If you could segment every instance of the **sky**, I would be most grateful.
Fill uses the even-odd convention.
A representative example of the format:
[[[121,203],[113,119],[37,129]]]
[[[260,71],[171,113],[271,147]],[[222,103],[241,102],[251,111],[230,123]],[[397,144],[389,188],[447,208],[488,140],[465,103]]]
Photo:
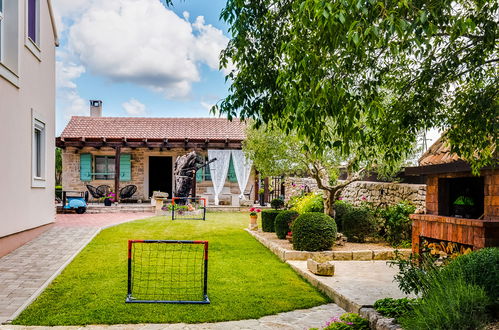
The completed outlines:
[[[208,117],[210,107],[226,96],[229,85],[225,81],[225,72],[219,70],[219,53],[228,43],[228,26],[218,18],[226,0],[174,0],[174,7],[165,7],[160,0],[54,0],[53,4],[60,41],[56,56],[57,98],[56,135],[60,134],[71,117],[77,115],[89,116],[89,100],[103,100],[103,116],[176,117]]]

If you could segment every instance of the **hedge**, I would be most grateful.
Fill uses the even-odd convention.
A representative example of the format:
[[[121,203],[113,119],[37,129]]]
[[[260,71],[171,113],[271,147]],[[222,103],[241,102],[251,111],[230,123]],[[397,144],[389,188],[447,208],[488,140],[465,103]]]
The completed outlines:
[[[295,211],[291,210],[285,210],[287,211],[282,211],[275,219],[275,230],[276,234],[279,239],[285,239],[287,234],[290,230],[290,226],[293,221],[299,216],[299,213]]]
[[[276,210],[271,209],[267,210],[262,210],[261,214],[262,216],[262,230],[265,232],[275,232],[275,227],[274,225],[276,216],[281,212],[283,211],[279,210]]]
[[[337,229],[335,221],[329,216],[323,213],[317,212],[308,212],[310,213],[305,213],[296,218],[292,225],[293,239],[293,247],[295,250],[306,251],[316,251],[331,250],[336,238]]]

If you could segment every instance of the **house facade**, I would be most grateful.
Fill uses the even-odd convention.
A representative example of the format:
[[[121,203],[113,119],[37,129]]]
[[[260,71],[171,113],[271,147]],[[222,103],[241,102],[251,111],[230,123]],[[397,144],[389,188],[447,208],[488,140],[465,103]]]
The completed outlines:
[[[102,117],[102,101],[91,101],[90,116],[73,117],[56,141],[56,145],[62,149],[62,185],[64,191],[87,191],[86,185],[98,186],[107,184],[114,192],[127,185],[134,185],[138,188],[132,199],[144,202],[149,200],[155,191],[167,192],[171,198],[174,188],[173,168],[176,158],[192,151],[208,159],[209,150],[241,150],[245,126],[240,120],[231,121],[221,118],[147,118],[125,117]],[[219,194],[220,205],[238,205],[243,193],[248,198],[254,183],[253,172],[242,190],[235,174],[234,161],[231,156],[224,187]],[[197,172],[195,191],[196,196],[206,198],[211,205],[215,200],[214,187],[211,175],[210,166]],[[120,173],[117,178],[114,173]]]
[[[50,0],[0,0],[0,138],[2,142],[2,153],[4,157],[0,163],[0,170],[4,177],[0,191],[0,205],[3,213],[0,219],[0,256],[4,255],[46,230],[48,226],[55,218],[54,195],[54,147],[53,143],[55,128],[55,48],[58,42]]]

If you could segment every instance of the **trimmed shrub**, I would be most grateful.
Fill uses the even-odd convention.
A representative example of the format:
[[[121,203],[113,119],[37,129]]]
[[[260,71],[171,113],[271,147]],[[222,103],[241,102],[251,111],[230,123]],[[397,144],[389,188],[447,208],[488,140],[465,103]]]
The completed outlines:
[[[450,277],[434,283],[428,293],[414,309],[412,313],[400,318],[400,322],[404,329],[408,330],[435,329],[442,329],[440,330],[453,329],[458,330],[479,329],[483,328],[487,321],[486,306],[488,298],[485,292],[481,287],[474,285],[470,285],[464,281],[461,277]]]
[[[279,239],[285,239],[287,234],[290,230],[290,226],[293,221],[299,216],[299,213],[295,211],[291,210],[286,210],[281,212],[280,212],[275,219],[275,230],[276,234]]]
[[[274,232],[275,230],[275,224],[274,226],[276,216],[282,211],[278,210],[275,210],[272,209],[268,210],[262,210],[261,214],[262,220],[262,230],[265,232]]]
[[[461,273],[466,283],[477,285],[483,288],[489,297],[492,305],[499,306],[499,248],[485,248],[465,255],[459,256],[442,269],[442,277],[448,277],[452,274]]]
[[[284,207],[284,200],[280,198],[274,198],[270,203],[271,207],[274,209],[280,209]]]
[[[373,235],[376,231],[376,219],[372,211],[367,206],[345,208],[345,213],[341,215],[341,223],[342,233],[347,236],[349,242],[365,242],[366,238]]]
[[[324,212],[324,200],[322,194],[314,193],[310,193],[304,195],[292,203],[294,203],[292,209],[296,211],[301,214],[308,212]]]
[[[335,217],[335,219],[338,229],[339,232],[343,232],[343,228],[342,225],[345,215],[349,213],[353,207],[352,205],[346,202],[339,200],[334,203]]]
[[[335,221],[326,214],[317,212],[308,212],[310,213],[305,213],[296,218],[292,224],[293,240],[293,247],[295,250],[308,251],[316,251],[331,250],[336,238],[337,229]]]
[[[392,206],[387,207],[384,211],[381,212],[381,216],[384,218],[385,236],[386,241],[393,246],[399,246],[406,242],[411,240],[412,230],[412,222],[408,215],[415,212],[415,206],[408,202],[404,201]]]

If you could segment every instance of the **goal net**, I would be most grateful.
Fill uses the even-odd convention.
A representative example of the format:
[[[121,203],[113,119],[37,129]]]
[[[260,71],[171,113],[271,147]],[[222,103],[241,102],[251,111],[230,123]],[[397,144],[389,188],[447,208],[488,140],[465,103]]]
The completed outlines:
[[[128,240],[128,291],[126,302],[135,303],[182,303],[205,304],[210,302],[207,295],[208,241],[151,240]]]

